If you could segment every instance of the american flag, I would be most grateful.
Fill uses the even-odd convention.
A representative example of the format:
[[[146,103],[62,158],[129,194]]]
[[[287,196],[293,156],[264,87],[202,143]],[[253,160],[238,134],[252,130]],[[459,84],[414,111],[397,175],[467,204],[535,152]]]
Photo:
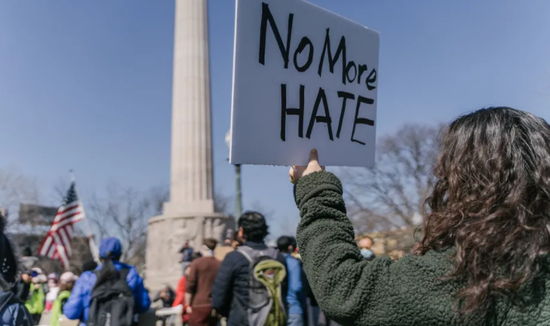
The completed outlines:
[[[52,225],[39,250],[39,255],[45,256],[54,259],[60,260],[66,270],[69,268],[69,260],[72,250],[71,243],[74,232],[73,224],[85,218],[83,207],[77,195],[74,182],[73,181],[64,199],[62,204],[58,210]]]

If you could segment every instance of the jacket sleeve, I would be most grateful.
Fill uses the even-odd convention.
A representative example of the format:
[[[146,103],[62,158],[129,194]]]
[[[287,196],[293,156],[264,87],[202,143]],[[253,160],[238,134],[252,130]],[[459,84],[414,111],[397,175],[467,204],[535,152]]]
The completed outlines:
[[[176,291],[176,296],[172,306],[175,307],[179,305],[185,305],[184,299],[185,293],[184,295],[186,284],[186,277],[184,276],[179,280],[178,285],[178,287]]]
[[[86,299],[87,293],[91,289],[90,282],[90,272],[84,272],[81,276],[76,282],[74,287],[68,300],[65,304],[63,308],[63,312],[65,316],[69,319],[74,320],[80,319],[83,315],[85,302],[83,301]]]
[[[293,292],[299,294],[299,293],[303,293],[302,275],[302,269],[299,263],[295,263],[297,264],[293,264],[293,266],[289,266],[289,273],[292,273],[293,277],[289,278],[289,283],[288,288]]]
[[[434,253],[418,256],[408,255],[394,263],[387,257],[380,257],[370,262],[364,261],[354,240],[354,231],[351,221],[347,218],[341,182],[334,174],[326,172],[316,172],[299,179],[294,189],[295,199],[300,211],[301,219],[298,227],[297,238],[307,277],[316,299],[323,312],[331,319],[342,325],[376,325],[383,326],[415,324],[420,319],[427,325],[442,325],[441,313],[429,313],[443,309],[442,302],[453,302],[454,290],[447,285],[442,285],[441,262],[434,260],[446,256]]]
[[[285,257],[283,254],[279,253],[277,257],[277,260],[283,264],[287,273],[287,277],[283,280],[282,287],[282,296],[283,302],[285,307],[288,307],[288,303],[287,296],[289,289],[289,284],[288,279],[289,281],[288,273],[291,273],[288,269],[288,265]]]
[[[230,252],[223,260],[220,267],[212,289],[212,306],[217,312],[223,316],[227,316],[230,309],[230,305],[233,285],[235,275],[235,255],[240,255],[240,253],[234,252]]]
[[[149,295],[148,290],[144,287],[143,280],[139,275],[135,268],[131,268],[128,277],[128,283],[133,290],[135,300],[136,304],[136,308],[138,313],[143,313],[147,311],[150,307],[151,302]]]
[[[185,292],[193,295],[196,293],[198,276],[197,267],[197,260],[196,260],[190,264],[190,270],[188,278],[187,276]],[[187,303],[190,304],[192,303]]]
[[[15,292],[16,297],[20,299],[22,301],[24,301],[28,298],[24,297],[25,290],[26,284],[20,280],[18,281],[17,282],[15,288],[16,291]]]

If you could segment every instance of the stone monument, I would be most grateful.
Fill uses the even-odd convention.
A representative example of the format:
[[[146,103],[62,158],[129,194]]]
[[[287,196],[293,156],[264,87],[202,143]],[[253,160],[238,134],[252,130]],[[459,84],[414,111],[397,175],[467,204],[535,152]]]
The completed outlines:
[[[159,289],[165,282],[175,287],[183,273],[178,250],[187,242],[198,251],[204,238],[214,238],[222,243],[228,233],[234,226],[234,219],[215,212],[213,197],[213,174],[211,128],[210,85],[207,0],[176,0],[175,17],[172,118],[171,169],[170,201],[164,204],[163,215],[152,218],[148,224],[146,259],[146,285],[152,290]]]

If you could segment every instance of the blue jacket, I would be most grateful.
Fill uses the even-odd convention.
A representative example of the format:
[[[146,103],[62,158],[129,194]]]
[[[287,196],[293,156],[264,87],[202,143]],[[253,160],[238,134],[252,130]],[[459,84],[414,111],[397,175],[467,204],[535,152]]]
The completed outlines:
[[[81,319],[84,323],[88,318],[89,307],[91,299],[91,293],[96,281],[96,275],[92,272],[84,272],[77,281],[68,300],[65,304],[63,309],[64,315],[69,319],[74,320]],[[124,268],[130,269],[127,278],[127,282],[134,295],[137,313],[142,313],[148,310],[150,306],[150,300],[148,292],[143,285],[143,281],[134,267],[117,261],[113,261],[114,265],[117,270]],[[96,270],[101,270],[101,265],[96,268]],[[85,323],[80,324],[85,326]]]
[[[246,310],[247,310],[249,301],[249,278],[250,262],[240,253],[235,251],[227,254],[222,262],[212,289],[212,307],[223,316],[228,317],[227,326],[249,326]],[[263,243],[247,242],[243,244],[257,250],[264,250],[268,247]],[[288,284],[286,277],[282,285],[283,298],[286,306],[286,297]],[[277,258],[286,268],[286,259],[280,252]]]
[[[25,307],[23,303],[12,303],[4,306],[4,307],[0,313],[0,326],[33,326],[34,324],[31,316],[28,311]],[[2,305],[16,295],[10,292],[0,292],[0,305]]]
[[[294,314],[303,315],[303,303],[305,303],[305,298],[303,286],[302,281],[302,267],[300,261],[289,254],[285,254],[286,261],[287,267],[288,289],[287,297],[286,297],[288,305],[288,314]]]

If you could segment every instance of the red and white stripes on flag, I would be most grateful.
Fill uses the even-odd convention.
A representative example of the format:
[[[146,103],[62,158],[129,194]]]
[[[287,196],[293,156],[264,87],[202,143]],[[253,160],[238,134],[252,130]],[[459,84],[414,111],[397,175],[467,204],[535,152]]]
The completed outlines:
[[[60,208],[59,208],[52,225],[39,250],[39,255],[45,256],[54,259],[60,260],[66,270],[69,268],[69,260],[71,255],[72,249],[71,243],[74,232],[73,224],[85,218],[83,207],[79,200],[75,190],[75,184],[72,182]]]

